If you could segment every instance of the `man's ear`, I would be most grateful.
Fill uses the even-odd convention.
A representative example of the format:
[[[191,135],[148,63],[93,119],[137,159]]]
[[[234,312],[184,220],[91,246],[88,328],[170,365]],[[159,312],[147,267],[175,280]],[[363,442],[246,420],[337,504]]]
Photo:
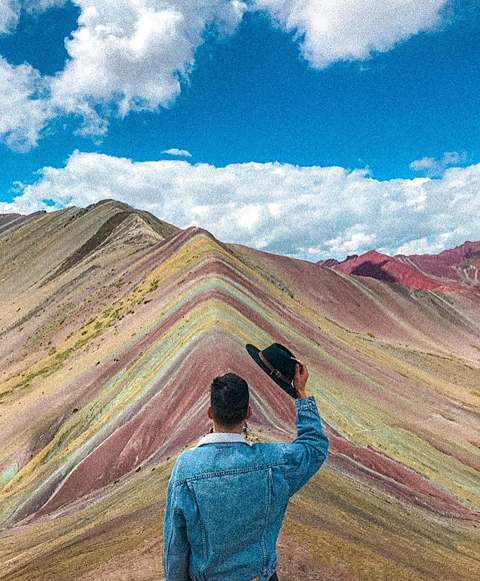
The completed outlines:
[[[252,409],[250,405],[248,405],[247,414],[247,419],[251,417],[252,413]]]
[[[207,412],[208,417],[211,419],[212,419],[212,408],[213,407],[209,406]]]

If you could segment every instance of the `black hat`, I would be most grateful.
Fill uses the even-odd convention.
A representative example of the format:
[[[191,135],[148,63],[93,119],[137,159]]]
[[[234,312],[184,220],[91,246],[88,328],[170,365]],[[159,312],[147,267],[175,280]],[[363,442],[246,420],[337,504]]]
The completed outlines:
[[[295,358],[292,352],[282,345],[278,343],[274,343],[262,350],[251,344],[246,344],[246,349],[249,354],[262,369],[266,373],[285,391],[291,396],[297,400],[298,394],[293,384],[293,380],[295,373]]]

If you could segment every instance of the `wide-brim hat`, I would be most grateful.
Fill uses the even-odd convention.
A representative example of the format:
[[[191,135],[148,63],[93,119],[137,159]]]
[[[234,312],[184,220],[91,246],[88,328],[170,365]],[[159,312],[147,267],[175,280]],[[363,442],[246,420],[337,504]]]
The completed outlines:
[[[262,370],[280,387],[293,398],[298,399],[298,394],[293,384],[293,380],[295,373],[295,356],[288,348],[278,343],[274,343],[262,350],[252,344],[248,343],[245,347],[248,353]]]

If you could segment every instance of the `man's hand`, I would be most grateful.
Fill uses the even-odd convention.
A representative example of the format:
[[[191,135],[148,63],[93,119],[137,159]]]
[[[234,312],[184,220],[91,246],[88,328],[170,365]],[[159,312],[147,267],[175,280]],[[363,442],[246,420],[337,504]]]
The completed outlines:
[[[295,374],[293,382],[296,390],[298,394],[299,399],[306,397],[305,389],[306,383],[309,375],[306,365],[301,362],[297,362],[295,365]]]

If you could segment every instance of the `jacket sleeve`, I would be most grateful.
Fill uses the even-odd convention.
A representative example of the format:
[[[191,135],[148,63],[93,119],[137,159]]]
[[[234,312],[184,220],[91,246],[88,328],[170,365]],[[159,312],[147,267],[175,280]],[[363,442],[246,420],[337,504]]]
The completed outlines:
[[[177,464],[175,465],[168,483],[165,507],[163,533],[163,565],[165,581],[190,581],[189,570],[189,566],[191,550],[187,535],[186,520],[183,512],[181,508],[181,486],[176,485],[175,477]]]
[[[304,398],[295,399],[297,436],[291,443],[284,444],[284,452],[286,459],[286,477],[289,487],[289,496],[295,494],[319,469],[327,457],[329,445],[329,441],[323,430],[322,423],[314,396],[308,396]]]

